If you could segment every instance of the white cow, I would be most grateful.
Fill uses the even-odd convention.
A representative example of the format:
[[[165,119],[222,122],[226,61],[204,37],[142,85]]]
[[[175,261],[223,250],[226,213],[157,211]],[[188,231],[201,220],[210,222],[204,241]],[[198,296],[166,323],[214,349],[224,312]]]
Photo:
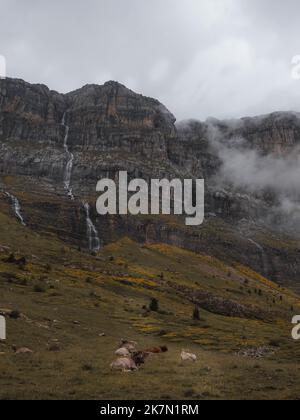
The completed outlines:
[[[181,360],[185,362],[196,362],[197,360],[197,356],[194,354],[190,352],[183,350],[182,349],[181,356]]]
[[[137,342],[133,341],[124,340],[122,339],[121,341],[120,348],[124,348],[128,350],[130,352],[132,352],[136,350]]]
[[[123,347],[121,348],[119,348],[115,353],[117,356],[122,357],[130,357],[130,352],[127,348]]]
[[[125,373],[135,371],[139,370],[138,369],[134,361],[130,358],[119,358],[110,365],[112,366],[110,366],[112,370],[117,370],[121,371]]]

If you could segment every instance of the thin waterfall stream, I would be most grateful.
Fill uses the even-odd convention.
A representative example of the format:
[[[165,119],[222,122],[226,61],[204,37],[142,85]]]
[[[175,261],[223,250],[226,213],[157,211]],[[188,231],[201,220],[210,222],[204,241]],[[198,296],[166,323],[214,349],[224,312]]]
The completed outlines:
[[[21,213],[21,206],[19,200],[13,195],[8,192],[5,192],[6,195],[10,200],[12,204],[12,208],[16,217],[17,217],[23,226],[26,226],[26,224],[23,217]]]
[[[87,236],[89,244],[89,250],[92,252],[97,252],[101,248],[101,244],[98,232],[90,217],[90,207],[89,203],[85,202],[83,204],[86,214],[87,234]]]
[[[64,187],[67,192],[68,196],[73,200],[74,200],[73,190],[72,190],[71,186],[72,168],[73,170],[74,157],[73,153],[70,152],[68,144],[69,134],[70,128],[67,124],[66,121],[67,111],[66,111],[63,116],[61,124],[65,129],[64,144],[63,144],[67,157],[67,164],[65,169],[64,178]]]

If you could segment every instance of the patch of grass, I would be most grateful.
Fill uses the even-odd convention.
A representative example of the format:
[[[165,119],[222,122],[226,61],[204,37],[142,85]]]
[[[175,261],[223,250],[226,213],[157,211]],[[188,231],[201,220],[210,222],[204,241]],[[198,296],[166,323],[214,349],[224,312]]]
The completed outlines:
[[[161,244],[142,246],[125,237],[103,249],[97,258],[66,245],[53,235],[39,234],[21,226],[3,210],[0,214],[0,244],[7,247],[17,257],[25,255],[27,263],[25,273],[6,261],[8,255],[0,254],[0,309],[17,310],[19,315],[7,319],[8,341],[0,344],[0,399],[6,399],[188,399],[290,399],[300,393],[300,347],[290,339],[291,305],[296,312],[300,311],[299,298],[290,291],[278,290],[278,286],[246,268],[237,265],[233,267],[213,257],[197,254]],[[264,321],[225,317],[200,309],[200,320],[193,320],[193,304],[180,293],[180,287],[188,287],[195,291],[199,290],[246,304],[255,305],[262,309],[271,309],[265,298],[275,299],[269,319]],[[115,351],[122,338],[137,341],[140,349],[167,345],[170,352],[152,357],[136,374],[124,375],[110,371],[110,364],[115,358]],[[275,353],[257,362],[237,356],[237,352],[243,348],[273,345]],[[188,349],[199,357],[196,364],[182,363],[180,357],[181,349]],[[31,348],[34,354],[16,357],[11,349],[12,345]],[[158,300],[160,311],[146,311],[152,299]],[[59,351],[49,351],[50,345],[59,347]],[[246,279],[248,286],[241,290]],[[255,291],[262,290],[263,296]],[[277,296],[283,296],[283,303]],[[253,291],[249,296],[247,290]]]

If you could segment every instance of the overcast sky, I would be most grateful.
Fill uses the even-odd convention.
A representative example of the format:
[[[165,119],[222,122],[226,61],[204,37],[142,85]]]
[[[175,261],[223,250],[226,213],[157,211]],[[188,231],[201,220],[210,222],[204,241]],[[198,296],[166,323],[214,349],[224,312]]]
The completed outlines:
[[[158,98],[174,113],[178,120],[189,118],[204,119],[209,116],[228,118],[265,113],[277,110],[300,110],[300,82],[291,78],[291,61],[293,56],[300,54],[300,0],[83,0],[0,0],[0,55],[6,56],[8,76],[46,84],[51,88],[63,92],[73,90],[87,83],[103,83],[108,80],[118,80],[139,93]]]

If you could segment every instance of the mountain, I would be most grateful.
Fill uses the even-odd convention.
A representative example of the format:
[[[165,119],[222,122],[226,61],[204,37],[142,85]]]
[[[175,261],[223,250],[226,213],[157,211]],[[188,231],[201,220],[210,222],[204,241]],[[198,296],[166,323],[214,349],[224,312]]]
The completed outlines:
[[[117,82],[108,82],[102,86],[90,85],[65,95],[52,91],[42,85],[32,85],[20,80],[6,79],[0,81],[0,172],[2,176],[2,191],[11,193],[19,199],[27,225],[39,231],[57,234],[68,243],[85,248],[90,246],[86,225],[86,211],[82,204],[83,200],[90,203],[90,218],[104,245],[125,235],[141,242],[163,242],[198,252],[206,252],[229,263],[241,262],[279,283],[298,290],[300,269],[299,236],[295,234],[298,226],[298,197],[282,197],[282,192],[263,182],[265,175],[272,179],[279,174],[268,173],[267,165],[273,166],[268,160],[259,177],[254,187],[236,182],[245,176],[245,168],[236,168],[229,157],[233,154],[236,160],[250,152],[259,155],[261,160],[256,165],[264,166],[264,158],[289,163],[289,155],[295,156],[300,140],[300,119],[297,113],[277,113],[260,117],[226,121],[210,119],[205,122],[191,121],[175,124],[175,117],[157,100],[138,95]],[[98,180],[104,177],[116,178],[120,170],[127,170],[131,178],[181,177],[206,178],[206,223],[198,228],[186,228],[181,218],[121,217],[101,218],[97,216],[94,204],[96,198],[95,187]],[[229,172],[236,178],[225,181]],[[9,212],[9,200],[6,196],[6,211]],[[70,194],[76,196],[74,201],[69,199]],[[282,202],[289,209],[284,211]],[[286,170],[282,165],[278,172]]]
[[[42,85],[32,85],[20,80],[0,79],[0,316],[6,316],[8,337],[6,342],[0,342],[0,399],[79,399],[247,399],[293,399],[299,397],[299,347],[291,338],[291,318],[300,311],[299,289],[300,257],[299,251],[298,186],[300,119],[297,113],[278,113],[261,117],[227,121],[216,120],[176,122],[172,113],[156,100],[139,95],[116,82],[109,82],[102,86],[89,85],[68,94],[59,94]],[[203,226],[188,227],[180,216],[98,216],[95,207],[97,181],[105,176],[117,180],[119,170],[126,170],[131,178],[206,178],[206,217]],[[137,341],[140,349],[168,345],[169,352],[149,360],[135,376],[110,372],[110,366],[119,342],[124,338]],[[198,355],[199,363],[191,365],[180,364],[180,352],[184,347]],[[25,347],[34,352],[26,355],[15,354],[13,349]],[[153,299],[158,303],[157,311],[150,310]],[[196,306],[199,310],[199,320],[192,316]]]

